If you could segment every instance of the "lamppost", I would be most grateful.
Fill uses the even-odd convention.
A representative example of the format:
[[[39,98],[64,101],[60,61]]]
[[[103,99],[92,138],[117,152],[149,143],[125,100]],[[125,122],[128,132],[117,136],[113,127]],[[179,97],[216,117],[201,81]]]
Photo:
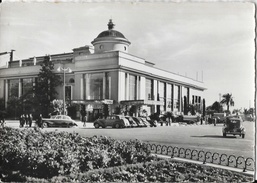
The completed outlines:
[[[65,68],[63,65],[63,67],[59,66],[57,69],[58,73],[59,72],[63,71],[63,115],[65,115],[65,74],[66,72],[71,73],[72,71],[69,67]]]

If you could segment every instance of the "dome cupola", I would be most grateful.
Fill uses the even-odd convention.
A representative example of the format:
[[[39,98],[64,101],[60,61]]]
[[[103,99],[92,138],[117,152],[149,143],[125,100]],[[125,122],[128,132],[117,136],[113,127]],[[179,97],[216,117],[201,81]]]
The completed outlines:
[[[128,52],[128,48],[130,44],[130,42],[126,39],[124,35],[118,31],[114,30],[113,29],[115,25],[114,23],[113,25],[112,19],[110,19],[108,24],[108,30],[106,30],[100,33],[91,43],[93,44],[95,51],[95,53],[99,53],[107,51],[112,51],[116,50],[126,52]]]

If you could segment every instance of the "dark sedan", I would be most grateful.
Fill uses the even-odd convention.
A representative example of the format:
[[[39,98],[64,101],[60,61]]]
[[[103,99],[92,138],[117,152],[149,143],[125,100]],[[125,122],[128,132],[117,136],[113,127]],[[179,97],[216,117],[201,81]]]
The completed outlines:
[[[42,126],[43,128],[50,127],[70,127],[77,126],[77,125],[74,120],[72,120],[69,116],[63,115],[55,115],[48,118],[43,118],[42,121]]]

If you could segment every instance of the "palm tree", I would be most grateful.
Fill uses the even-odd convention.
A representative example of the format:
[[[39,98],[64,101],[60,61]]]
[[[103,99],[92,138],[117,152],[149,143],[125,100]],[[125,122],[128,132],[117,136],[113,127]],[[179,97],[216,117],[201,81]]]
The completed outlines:
[[[229,106],[231,106],[229,105],[234,106],[234,102],[233,99],[232,94],[226,93],[228,94],[225,94],[222,96],[223,98],[220,103],[222,104],[226,104],[227,108],[227,111],[229,111]]]

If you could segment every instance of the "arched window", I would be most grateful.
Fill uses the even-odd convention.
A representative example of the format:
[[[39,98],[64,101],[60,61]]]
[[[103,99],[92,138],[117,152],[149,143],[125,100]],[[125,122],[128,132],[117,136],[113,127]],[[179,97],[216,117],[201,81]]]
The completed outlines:
[[[74,83],[75,82],[73,78],[70,78],[69,81],[69,83]]]

